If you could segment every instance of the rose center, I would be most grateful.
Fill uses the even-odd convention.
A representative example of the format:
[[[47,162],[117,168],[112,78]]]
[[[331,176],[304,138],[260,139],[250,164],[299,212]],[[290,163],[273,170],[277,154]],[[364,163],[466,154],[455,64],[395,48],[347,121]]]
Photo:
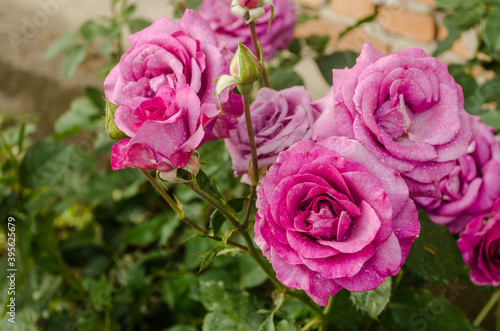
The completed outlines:
[[[405,135],[411,123],[411,112],[405,102],[404,97],[401,93],[396,102],[395,102],[390,99],[386,100],[378,109],[375,114],[375,119],[379,125],[379,127],[387,133],[394,139]]]
[[[351,224],[351,218],[348,213],[341,208],[337,202],[330,197],[320,196],[305,202],[304,203],[305,210],[297,216],[296,224],[300,232],[302,232],[317,239],[324,240],[344,241],[348,236],[349,229]]]

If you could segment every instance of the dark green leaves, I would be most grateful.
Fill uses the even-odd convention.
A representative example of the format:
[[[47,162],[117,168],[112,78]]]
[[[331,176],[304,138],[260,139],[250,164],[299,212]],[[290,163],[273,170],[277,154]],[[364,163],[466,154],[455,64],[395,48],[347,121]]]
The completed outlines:
[[[258,302],[247,292],[235,287],[228,286],[221,282],[210,281],[200,283],[200,297],[203,305],[210,312],[205,317],[203,323],[203,331],[233,331],[237,330],[248,331],[253,331],[258,329],[265,319],[264,315],[258,313],[260,306]]]
[[[392,330],[409,331],[417,330],[436,331],[448,330],[459,331],[466,331],[470,330],[468,321],[462,312],[441,298],[436,297],[427,291],[423,290],[406,289],[396,293],[391,302],[391,307],[389,311],[390,317],[386,320],[391,323]]]
[[[290,67],[278,67],[278,68],[271,70],[268,77],[270,85],[273,89],[277,90],[281,90],[295,86],[300,85],[304,85],[302,78]]]
[[[496,55],[500,52],[500,6],[494,6],[486,18],[484,30],[483,35],[485,43],[493,50]]]
[[[86,56],[87,46],[85,45],[76,45],[67,51],[63,60],[62,66],[62,70],[63,76],[67,79],[72,78],[76,72],[77,67],[83,62]]]
[[[71,167],[77,155],[73,147],[62,142],[51,140],[43,140],[31,148],[26,154],[21,164],[20,170],[21,174],[21,180],[24,186],[31,188],[38,188],[56,183],[67,170]]]
[[[370,291],[358,292],[352,292],[350,297],[353,303],[357,309],[363,312],[375,320],[378,316],[384,309],[388,303],[391,295],[391,288],[392,282],[390,277],[388,277],[385,282],[381,284],[378,288]]]
[[[458,276],[462,274],[465,270],[464,264],[455,239],[446,227],[432,223],[425,212],[419,210],[419,219],[421,224],[420,237],[415,240],[405,263],[413,272],[427,280],[443,283],[447,283],[452,281]]]
[[[351,68],[356,62],[356,58],[358,57],[358,54],[351,51],[345,51],[341,52],[337,52],[315,59],[322,75],[325,79],[329,85],[332,85],[332,69],[343,69],[347,67]]]

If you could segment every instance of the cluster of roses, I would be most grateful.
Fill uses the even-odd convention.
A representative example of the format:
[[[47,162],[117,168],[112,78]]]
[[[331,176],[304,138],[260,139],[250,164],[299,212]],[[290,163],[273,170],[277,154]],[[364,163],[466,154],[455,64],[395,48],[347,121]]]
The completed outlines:
[[[500,273],[500,147],[493,135],[493,130],[467,114],[464,108],[462,90],[448,73],[447,66],[419,49],[401,50],[386,56],[370,45],[365,45],[353,69],[333,70],[333,86],[325,97],[314,102],[303,87],[294,87],[279,92],[265,87],[260,90],[250,108],[257,147],[259,169],[271,166],[260,180],[255,225],[255,241],[272,264],[278,279],[287,286],[302,289],[318,304],[326,305],[329,297],[344,287],[352,292],[374,289],[390,276],[398,273],[420,228],[415,204],[428,210],[433,221],[446,225],[454,232],[462,232],[458,243],[466,263],[471,264],[471,279],[479,284],[498,284]],[[207,140],[223,138],[232,159],[235,175],[247,177],[250,159],[250,146],[240,97],[231,91],[221,96],[221,110],[214,93],[213,80],[229,72],[229,63],[239,40],[250,46],[250,33],[242,21],[229,13],[230,0],[204,0],[200,8],[203,17],[188,9],[178,24],[164,17],[129,38],[131,46],[108,76],[104,86],[107,99],[117,105],[115,124],[127,137],[113,146],[111,160],[113,169],[132,167],[164,171],[185,166],[193,152]],[[274,0],[275,20],[268,34],[269,7],[256,25],[265,59],[270,59],[293,39],[294,12],[291,0]]]

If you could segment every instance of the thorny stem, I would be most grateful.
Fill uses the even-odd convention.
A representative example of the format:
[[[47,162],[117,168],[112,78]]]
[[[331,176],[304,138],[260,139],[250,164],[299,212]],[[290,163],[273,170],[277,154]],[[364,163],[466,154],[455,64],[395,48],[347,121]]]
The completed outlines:
[[[181,209],[158,183],[149,173],[149,172],[143,169],[140,169],[143,174],[146,178],[153,186],[157,191],[172,208],[180,219],[187,224],[198,231],[202,236],[209,238],[216,241],[221,242],[222,238],[215,236],[210,236],[207,231],[204,230],[196,224],[186,216],[184,210]],[[235,247],[237,247],[247,252],[247,247],[230,240],[228,240],[227,243]]]
[[[249,198],[246,209],[243,225],[243,229],[246,231],[248,227],[249,219],[252,206],[254,198],[255,198],[256,190],[256,186],[253,184],[252,184]]]
[[[490,299],[483,308],[473,322],[473,326],[479,326],[484,319],[493,307],[500,297],[500,290],[499,290],[494,293],[493,294]],[[497,315],[497,326],[499,317]],[[497,329],[498,331],[498,326]]]
[[[260,61],[262,60],[262,76],[264,84],[264,86],[269,88],[270,86],[269,82],[265,68],[264,61],[260,58],[260,53],[259,48],[258,39],[256,31],[255,22],[254,22],[249,23],[249,24],[251,32],[251,36],[255,52],[258,59]]]
[[[258,165],[258,158],[254,132],[252,122],[250,111],[250,102],[249,95],[242,95],[243,102],[244,106],[245,119],[249,138],[249,142],[251,151],[252,163],[251,185],[251,191],[248,202],[244,220],[243,225],[244,231],[247,228],[251,209],[256,192],[256,182],[258,182],[258,176],[259,172]]]

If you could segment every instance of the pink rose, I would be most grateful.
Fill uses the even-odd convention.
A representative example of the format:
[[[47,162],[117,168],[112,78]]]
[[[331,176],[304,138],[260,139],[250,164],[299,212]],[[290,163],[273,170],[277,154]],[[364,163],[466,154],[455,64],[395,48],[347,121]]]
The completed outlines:
[[[178,86],[187,84],[196,94],[202,104],[210,103],[219,106],[212,82],[221,75],[229,73],[229,66],[232,56],[231,52],[220,46],[213,32],[207,22],[193,10],[187,10],[178,24],[167,18],[160,18],[150,26],[134,34],[129,37],[130,49],[122,56],[118,65],[113,68],[103,84],[107,100],[119,105],[132,98],[137,97],[153,98],[163,86],[169,86],[175,90]],[[228,132],[236,123],[236,118],[243,113],[241,98],[232,92],[228,95],[222,94],[223,108],[223,115],[218,119],[214,133],[214,138],[226,137]]]
[[[263,88],[258,92],[255,100],[252,104],[250,109],[257,148],[259,169],[272,164],[281,152],[300,140],[310,139],[312,135],[312,126],[320,113],[310,105],[311,97],[303,87],[297,86],[280,91],[276,91],[268,88]],[[235,172],[235,177],[248,173],[251,154],[249,141],[245,118],[240,116],[237,127],[230,132],[230,137],[225,142],[233,163],[232,168]],[[243,181],[249,182],[247,174]]]
[[[195,150],[207,139],[211,132],[216,119],[219,113],[214,104],[202,104],[194,91],[187,85],[178,86],[176,91],[166,84],[158,92],[154,98],[135,97],[127,100],[115,111],[115,122],[119,129],[132,138],[121,140],[112,147],[111,162],[113,170],[131,167],[164,171],[184,167],[187,163],[191,154]]]
[[[430,217],[433,222],[447,226],[451,232],[458,233],[462,231],[468,223],[478,215],[491,216],[493,204],[500,198],[500,145],[495,139],[493,128],[484,124],[480,124],[479,134],[469,147],[467,154],[461,156],[451,173],[440,182],[442,197],[438,199],[421,197],[414,200],[428,212]]]
[[[461,234],[457,242],[459,248],[462,254],[465,263],[470,266],[470,278],[472,282],[478,285],[487,285],[500,286],[500,206],[497,205],[495,216],[486,220],[481,214],[472,220]]]
[[[255,224],[255,241],[274,268],[277,277],[284,285],[303,290],[317,303],[326,307],[329,297],[343,288],[356,292],[374,289],[382,283],[386,277],[396,275],[403,264],[413,241],[418,235],[420,226],[415,206],[409,196],[408,189],[403,180],[394,170],[386,167],[355,140],[341,137],[333,137],[318,143],[311,141],[300,141],[279,155],[278,159],[261,180],[261,185],[258,190],[257,213]]]
[[[262,47],[264,59],[267,61],[273,58],[278,51],[286,49],[288,45],[294,38],[294,25],[296,21],[295,10],[295,3],[291,0],[273,0],[275,11],[275,18],[268,33],[269,22],[271,15],[270,5],[263,6],[266,12],[264,15],[255,21],[257,35]],[[198,11],[209,23],[212,28],[219,39],[227,43],[227,47],[232,51],[236,51],[238,43],[241,42],[252,49],[254,51],[249,28],[242,20],[231,13],[231,0],[203,0]]]
[[[438,185],[440,179],[449,174],[453,169],[458,158],[466,153],[468,146],[477,133],[477,122],[464,110],[462,89],[449,74],[445,64],[427,55],[422,49],[412,48],[395,52],[386,56],[370,45],[366,44],[352,69],[333,70],[333,87],[329,94],[315,105],[324,110],[313,134],[313,139],[319,140],[336,135],[358,139],[369,151],[388,166],[400,173],[408,185],[411,196],[440,196]]]

